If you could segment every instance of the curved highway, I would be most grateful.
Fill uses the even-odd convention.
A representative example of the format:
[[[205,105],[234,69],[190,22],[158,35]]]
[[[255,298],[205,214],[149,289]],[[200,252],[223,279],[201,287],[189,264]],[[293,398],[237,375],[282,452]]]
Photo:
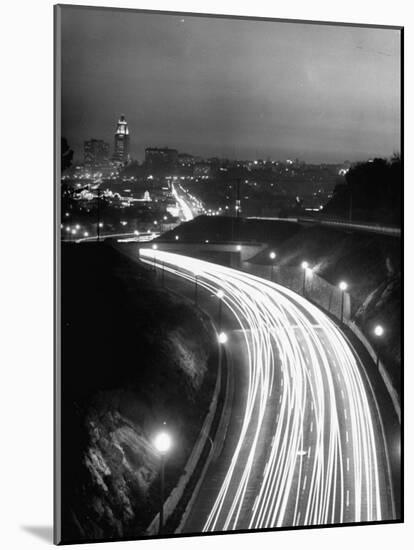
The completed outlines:
[[[284,287],[249,274],[197,259],[158,250],[140,249],[140,259],[190,282],[209,292],[203,293],[211,300],[219,300],[216,295],[219,289],[223,291],[223,330],[228,331],[228,347],[233,356],[235,385],[232,413],[223,447],[210,466],[182,532],[219,531],[345,523],[394,519],[392,496],[385,444],[373,396],[359,360],[338,328],[324,313],[300,296]]]

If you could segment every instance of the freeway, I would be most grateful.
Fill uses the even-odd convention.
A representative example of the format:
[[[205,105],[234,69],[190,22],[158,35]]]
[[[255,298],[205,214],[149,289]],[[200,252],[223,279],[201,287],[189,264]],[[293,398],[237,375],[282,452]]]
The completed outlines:
[[[195,197],[189,193],[185,191],[181,185],[175,186],[177,185],[172,184],[172,194],[176,200],[180,210],[180,217],[182,221],[189,221],[196,217],[203,208],[201,202]]]
[[[282,286],[242,272],[193,258],[158,250],[140,249],[140,259],[194,285],[196,276],[198,287],[205,289],[205,300],[217,300],[216,291],[223,290],[223,317],[220,323],[228,335],[227,350],[232,356],[234,384],[234,397],[226,436],[219,453],[210,464],[181,532],[189,533],[361,522],[395,519],[395,515],[386,445],[374,397],[361,363],[337,326],[321,311],[305,299]]]

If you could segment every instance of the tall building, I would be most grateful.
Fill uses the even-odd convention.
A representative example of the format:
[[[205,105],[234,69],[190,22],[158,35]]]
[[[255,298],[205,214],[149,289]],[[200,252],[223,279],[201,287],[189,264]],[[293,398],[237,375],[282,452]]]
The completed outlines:
[[[101,164],[107,162],[109,158],[109,144],[102,140],[92,139],[84,142],[84,162],[85,166],[92,166]]]
[[[114,151],[112,159],[115,162],[123,164],[129,160],[129,131],[127,122],[123,114],[118,121],[117,126],[114,138]]]

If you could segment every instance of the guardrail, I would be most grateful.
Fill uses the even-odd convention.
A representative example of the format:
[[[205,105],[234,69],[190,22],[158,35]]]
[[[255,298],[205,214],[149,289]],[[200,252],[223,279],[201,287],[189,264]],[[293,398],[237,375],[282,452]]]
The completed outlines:
[[[299,217],[248,217],[247,219],[263,220],[268,221],[283,221],[297,223],[306,223],[336,227],[374,233],[383,234],[401,238],[401,228],[394,226],[387,226],[372,222],[353,222],[348,220],[335,218],[323,218],[319,217],[317,218],[301,216]]]

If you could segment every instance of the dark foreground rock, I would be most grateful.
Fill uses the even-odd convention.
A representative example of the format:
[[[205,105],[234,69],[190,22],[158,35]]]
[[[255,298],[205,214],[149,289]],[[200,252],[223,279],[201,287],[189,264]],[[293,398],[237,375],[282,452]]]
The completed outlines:
[[[151,441],[157,430],[166,425],[171,433],[174,443],[166,468],[166,495],[173,488],[185,465],[208,408],[216,376],[216,352],[212,330],[207,319],[190,305],[156,287],[150,274],[102,243],[86,245],[70,245],[62,251],[62,532],[65,542],[140,536],[159,509],[159,458],[154,452]]]

